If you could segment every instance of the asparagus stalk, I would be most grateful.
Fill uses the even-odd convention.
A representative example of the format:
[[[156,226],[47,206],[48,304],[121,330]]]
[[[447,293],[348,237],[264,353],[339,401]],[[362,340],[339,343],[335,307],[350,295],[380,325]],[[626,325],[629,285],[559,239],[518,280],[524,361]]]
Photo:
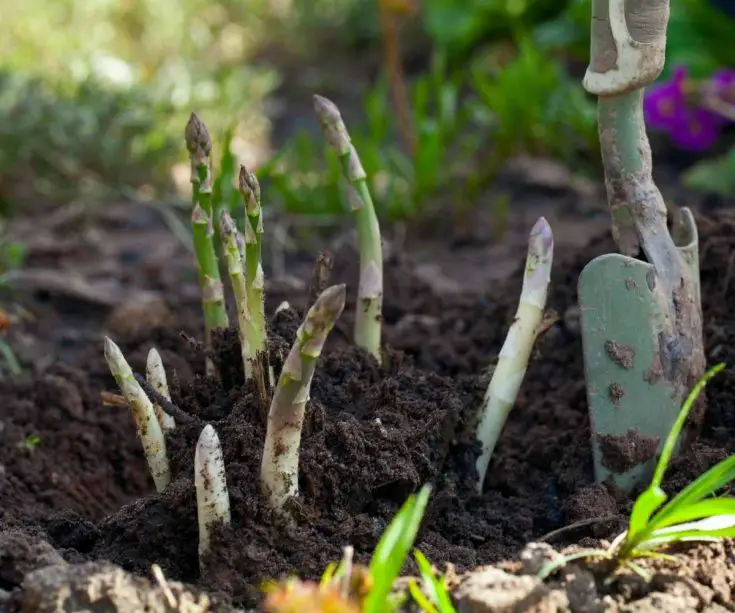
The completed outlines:
[[[299,451],[304,414],[316,363],[329,333],[344,309],[346,294],[345,285],[335,285],[322,292],[308,312],[297,332],[295,341],[284,363],[270,407],[260,477],[264,494],[274,509],[281,510],[285,501],[290,497],[298,494]]]
[[[152,403],[135,378],[133,372],[118,346],[109,338],[105,336],[104,354],[110,370],[130,408],[151,474],[158,492],[163,491],[171,481],[169,464],[164,436]]]
[[[247,301],[249,306],[252,323],[247,332],[249,343],[254,354],[262,356],[267,365],[267,332],[265,314],[264,272],[262,266],[262,241],[264,230],[261,203],[261,191],[256,175],[241,165],[239,175],[239,187],[244,200],[247,218],[245,225],[245,257]]]
[[[203,429],[198,440],[195,452],[195,484],[199,530],[199,544],[198,549],[200,568],[204,568],[204,561],[211,548],[211,529],[218,523],[229,524],[231,520],[230,503],[226,480],[225,466],[220,442],[217,434],[213,427],[208,424]]]
[[[214,230],[213,221],[211,156],[212,142],[206,127],[196,113],[192,113],[186,127],[185,134],[186,145],[189,152],[191,164],[191,179],[193,195],[192,229],[194,246],[199,272],[199,281],[201,290],[205,324],[205,337],[208,345],[211,345],[211,334],[214,329],[228,327],[229,323],[226,311],[223,286],[221,281],[216,253],[213,241]]]
[[[316,95],[314,99],[314,108],[328,144],[335,150],[341,162],[343,174],[349,185],[348,197],[356,220],[360,257],[360,274],[354,336],[356,344],[368,351],[380,362],[381,358],[380,352],[383,292],[383,265],[380,229],[373,202],[368,187],[366,174],[336,105],[326,98]]]
[[[228,211],[223,211],[220,218],[220,233],[222,237],[225,257],[236,302],[241,350],[246,382],[253,377],[255,355],[250,341],[252,337],[253,319],[249,307],[246,279],[242,263],[242,237],[239,233]]]
[[[151,387],[163,397],[170,401],[171,399],[168,387],[166,374],[160,354],[155,348],[151,348],[147,356],[146,371],[146,380]],[[154,403],[154,409],[160,426],[164,434],[174,429],[176,424],[174,418],[163,410],[159,404]]]
[[[478,473],[478,489],[481,493],[489,462],[498,439],[515,401],[526,371],[534,342],[539,331],[546,302],[553,256],[553,234],[547,221],[542,217],[536,223],[530,232],[525,270],[519,306],[500,352],[499,358],[481,406],[477,435],[483,450],[475,463]]]

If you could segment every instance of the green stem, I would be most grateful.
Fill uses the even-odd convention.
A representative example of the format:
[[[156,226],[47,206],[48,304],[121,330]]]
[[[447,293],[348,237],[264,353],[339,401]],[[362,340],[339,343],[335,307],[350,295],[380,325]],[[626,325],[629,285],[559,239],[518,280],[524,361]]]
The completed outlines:
[[[246,382],[253,377],[254,367],[254,361],[258,355],[250,344],[250,339],[252,335],[252,319],[248,301],[246,280],[242,264],[241,242],[242,238],[237,231],[235,224],[228,211],[223,210],[220,219],[220,233],[222,237],[224,253],[235,298],[238,320],[239,334],[244,371]]]
[[[287,499],[298,494],[299,451],[303,421],[316,364],[329,334],[344,309],[345,301],[345,285],[328,287],[317,299],[306,315],[297,332],[295,341],[283,365],[268,414],[268,422],[260,476],[264,494],[274,509],[280,510]]]
[[[185,131],[186,144],[190,155],[191,165],[191,177],[193,198],[192,227],[194,249],[197,260],[205,324],[205,336],[207,344],[211,344],[211,334],[214,329],[228,327],[229,323],[225,305],[224,294],[213,238],[214,233],[212,200],[211,151],[211,140],[205,126],[195,113],[192,113]]]
[[[314,106],[327,141],[340,157],[343,175],[349,184],[348,198],[356,220],[360,257],[360,276],[355,321],[354,342],[368,351],[380,362],[381,358],[380,347],[381,339],[383,289],[383,264],[380,228],[373,201],[368,187],[366,174],[336,105],[327,99],[320,96],[314,96]]]
[[[262,266],[262,240],[264,231],[261,202],[260,187],[256,176],[245,167],[241,165],[239,176],[239,187],[244,200],[247,219],[245,225],[245,265],[247,296],[252,324],[248,332],[250,345],[255,353],[267,355],[267,332],[265,316],[265,303],[264,274]]]

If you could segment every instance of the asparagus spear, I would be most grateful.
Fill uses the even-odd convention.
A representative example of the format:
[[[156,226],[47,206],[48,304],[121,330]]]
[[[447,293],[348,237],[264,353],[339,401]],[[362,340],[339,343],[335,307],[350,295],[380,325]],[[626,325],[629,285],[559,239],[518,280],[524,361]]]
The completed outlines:
[[[160,354],[155,348],[151,348],[147,356],[146,371],[146,379],[149,385],[162,396],[170,401],[171,399],[168,387],[166,374]],[[167,413],[156,403],[154,403],[154,408],[158,421],[163,432],[165,433],[175,428],[175,419]]]
[[[212,331],[218,328],[226,328],[229,324],[225,305],[223,285],[221,281],[213,239],[214,232],[213,221],[211,157],[212,144],[211,139],[206,127],[196,113],[192,113],[186,127],[185,133],[186,147],[190,154],[193,197],[192,228],[195,253],[197,260],[205,323],[205,338],[210,345]]]
[[[231,520],[230,503],[226,480],[225,466],[219,438],[213,427],[208,424],[202,431],[198,440],[195,452],[195,484],[199,530],[199,545],[198,549],[200,568],[204,568],[204,561],[210,550],[211,530],[214,525],[218,523],[229,524]]]
[[[515,316],[499,355],[499,359],[486,392],[480,412],[477,437],[483,447],[476,464],[479,476],[478,489],[481,493],[489,462],[508,415],[514,404],[526,371],[532,348],[541,324],[546,301],[553,256],[553,234],[547,221],[542,217],[536,222],[530,233],[525,271],[519,305]]]
[[[349,185],[348,197],[356,220],[360,255],[360,275],[354,334],[356,344],[368,351],[380,362],[381,358],[380,352],[383,292],[383,267],[381,238],[379,224],[367,182],[366,174],[336,105],[326,98],[316,95],[314,99],[314,107],[328,144],[335,150],[342,164],[342,172]]]
[[[253,377],[255,362],[257,355],[251,342],[253,335],[254,322],[249,306],[246,278],[242,262],[242,237],[238,231],[228,211],[223,211],[220,220],[220,232],[223,242],[224,252],[236,302],[238,319],[242,358],[246,382]]]
[[[110,370],[131,410],[143,448],[149,468],[158,492],[162,491],[168,486],[171,478],[165,440],[152,403],[135,378],[131,369],[118,346],[109,338],[105,336],[104,354]]]
[[[267,366],[267,332],[265,314],[265,303],[264,274],[262,266],[262,241],[264,230],[261,203],[261,191],[256,175],[241,165],[239,175],[239,187],[244,200],[247,217],[245,225],[245,247],[246,293],[252,325],[247,330],[248,341],[254,356],[261,356],[263,364]]]
[[[345,285],[335,285],[322,292],[307,313],[297,332],[295,341],[284,363],[270,407],[260,478],[264,494],[274,509],[281,510],[285,501],[290,497],[298,494],[299,451],[304,414],[316,363],[329,333],[344,309],[346,294]]]

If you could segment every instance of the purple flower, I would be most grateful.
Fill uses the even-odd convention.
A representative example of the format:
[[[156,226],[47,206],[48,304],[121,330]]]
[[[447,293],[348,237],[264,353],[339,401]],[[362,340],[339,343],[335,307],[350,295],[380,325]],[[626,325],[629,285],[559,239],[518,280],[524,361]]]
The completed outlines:
[[[685,110],[686,104],[684,87],[686,82],[687,72],[685,67],[677,67],[670,81],[664,82],[651,86],[646,92],[643,106],[646,123],[652,128],[669,132],[680,116]]]
[[[697,108],[693,109],[686,109],[672,124],[669,130],[669,134],[672,142],[681,148],[694,152],[704,151],[712,147],[718,139],[723,125],[720,116],[706,109]]]
[[[683,149],[698,152],[709,149],[716,142],[725,123],[721,114],[712,111],[703,104],[693,104],[691,97],[692,86],[688,81],[686,67],[675,68],[672,80],[651,86],[644,97],[644,115],[648,126],[667,133],[674,144]],[[730,82],[735,83],[735,71],[719,71],[710,83],[712,91],[728,91],[732,89]]]
[[[707,84],[703,88],[702,97],[703,105],[716,115],[720,124],[724,127],[727,124],[735,121],[735,70],[728,68],[723,68],[714,73]]]

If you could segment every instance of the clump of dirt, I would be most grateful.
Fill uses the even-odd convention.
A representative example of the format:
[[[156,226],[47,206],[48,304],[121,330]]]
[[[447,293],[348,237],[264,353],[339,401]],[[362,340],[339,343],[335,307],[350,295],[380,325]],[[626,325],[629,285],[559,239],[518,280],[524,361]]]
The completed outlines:
[[[615,473],[623,473],[651,459],[655,456],[660,440],[659,436],[644,436],[631,427],[624,435],[605,435],[597,434],[600,447],[602,465]]]
[[[203,353],[170,327],[143,338],[121,339],[135,369],[141,369],[149,346],[158,346],[173,375],[172,400],[195,421],[180,424],[167,440],[174,479],[167,491],[154,495],[129,418],[123,411],[100,406],[97,396],[101,382],[113,389],[111,377],[102,375],[101,342],[92,346],[97,355],[88,375],[68,366],[49,369],[31,384],[4,384],[0,389],[5,406],[0,461],[5,466],[0,501],[4,523],[42,534],[70,561],[108,560],[136,573],[147,574],[155,561],[171,579],[195,583],[238,604],[254,604],[261,580],[292,573],[316,578],[347,542],[354,545],[358,561],[367,559],[388,522],[408,494],[427,481],[435,487],[416,545],[437,565],[452,561],[460,570],[514,556],[524,544],[576,520],[605,519],[558,536],[553,544],[570,544],[583,537],[609,538],[621,524],[609,517],[628,513],[633,499],[594,484],[580,335],[573,312],[576,308],[576,281],[583,266],[597,254],[615,250],[609,236],[602,236],[584,250],[557,254],[548,304],[562,316],[540,341],[516,404],[497,447],[482,494],[475,494],[473,415],[488,382],[487,367],[498,352],[516,307],[521,271],[493,296],[438,296],[411,278],[408,266],[399,261],[386,266],[387,288],[403,280],[414,294],[395,301],[395,310],[386,316],[386,355],[382,367],[337,334],[318,366],[306,419],[301,455],[300,498],[294,503],[295,527],[282,524],[263,503],[257,487],[265,425],[254,390],[243,384],[234,332],[219,337],[216,349],[224,384],[202,375]],[[727,306],[735,301],[735,283],[730,281],[735,250],[735,214],[723,213],[699,220],[705,336],[709,361],[735,362],[735,316]],[[194,447],[203,424],[212,422],[222,441],[233,511],[232,527],[219,532],[208,572],[200,577],[197,559],[197,528],[193,482]],[[663,488],[670,493],[735,449],[734,372],[728,371],[708,385],[709,402],[699,441],[675,460]],[[274,318],[272,329],[275,362],[293,339],[299,316],[288,310]],[[32,452],[16,447],[33,425],[42,441]],[[57,487],[52,479],[62,468],[69,481]],[[333,281],[344,280],[336,259]]]

